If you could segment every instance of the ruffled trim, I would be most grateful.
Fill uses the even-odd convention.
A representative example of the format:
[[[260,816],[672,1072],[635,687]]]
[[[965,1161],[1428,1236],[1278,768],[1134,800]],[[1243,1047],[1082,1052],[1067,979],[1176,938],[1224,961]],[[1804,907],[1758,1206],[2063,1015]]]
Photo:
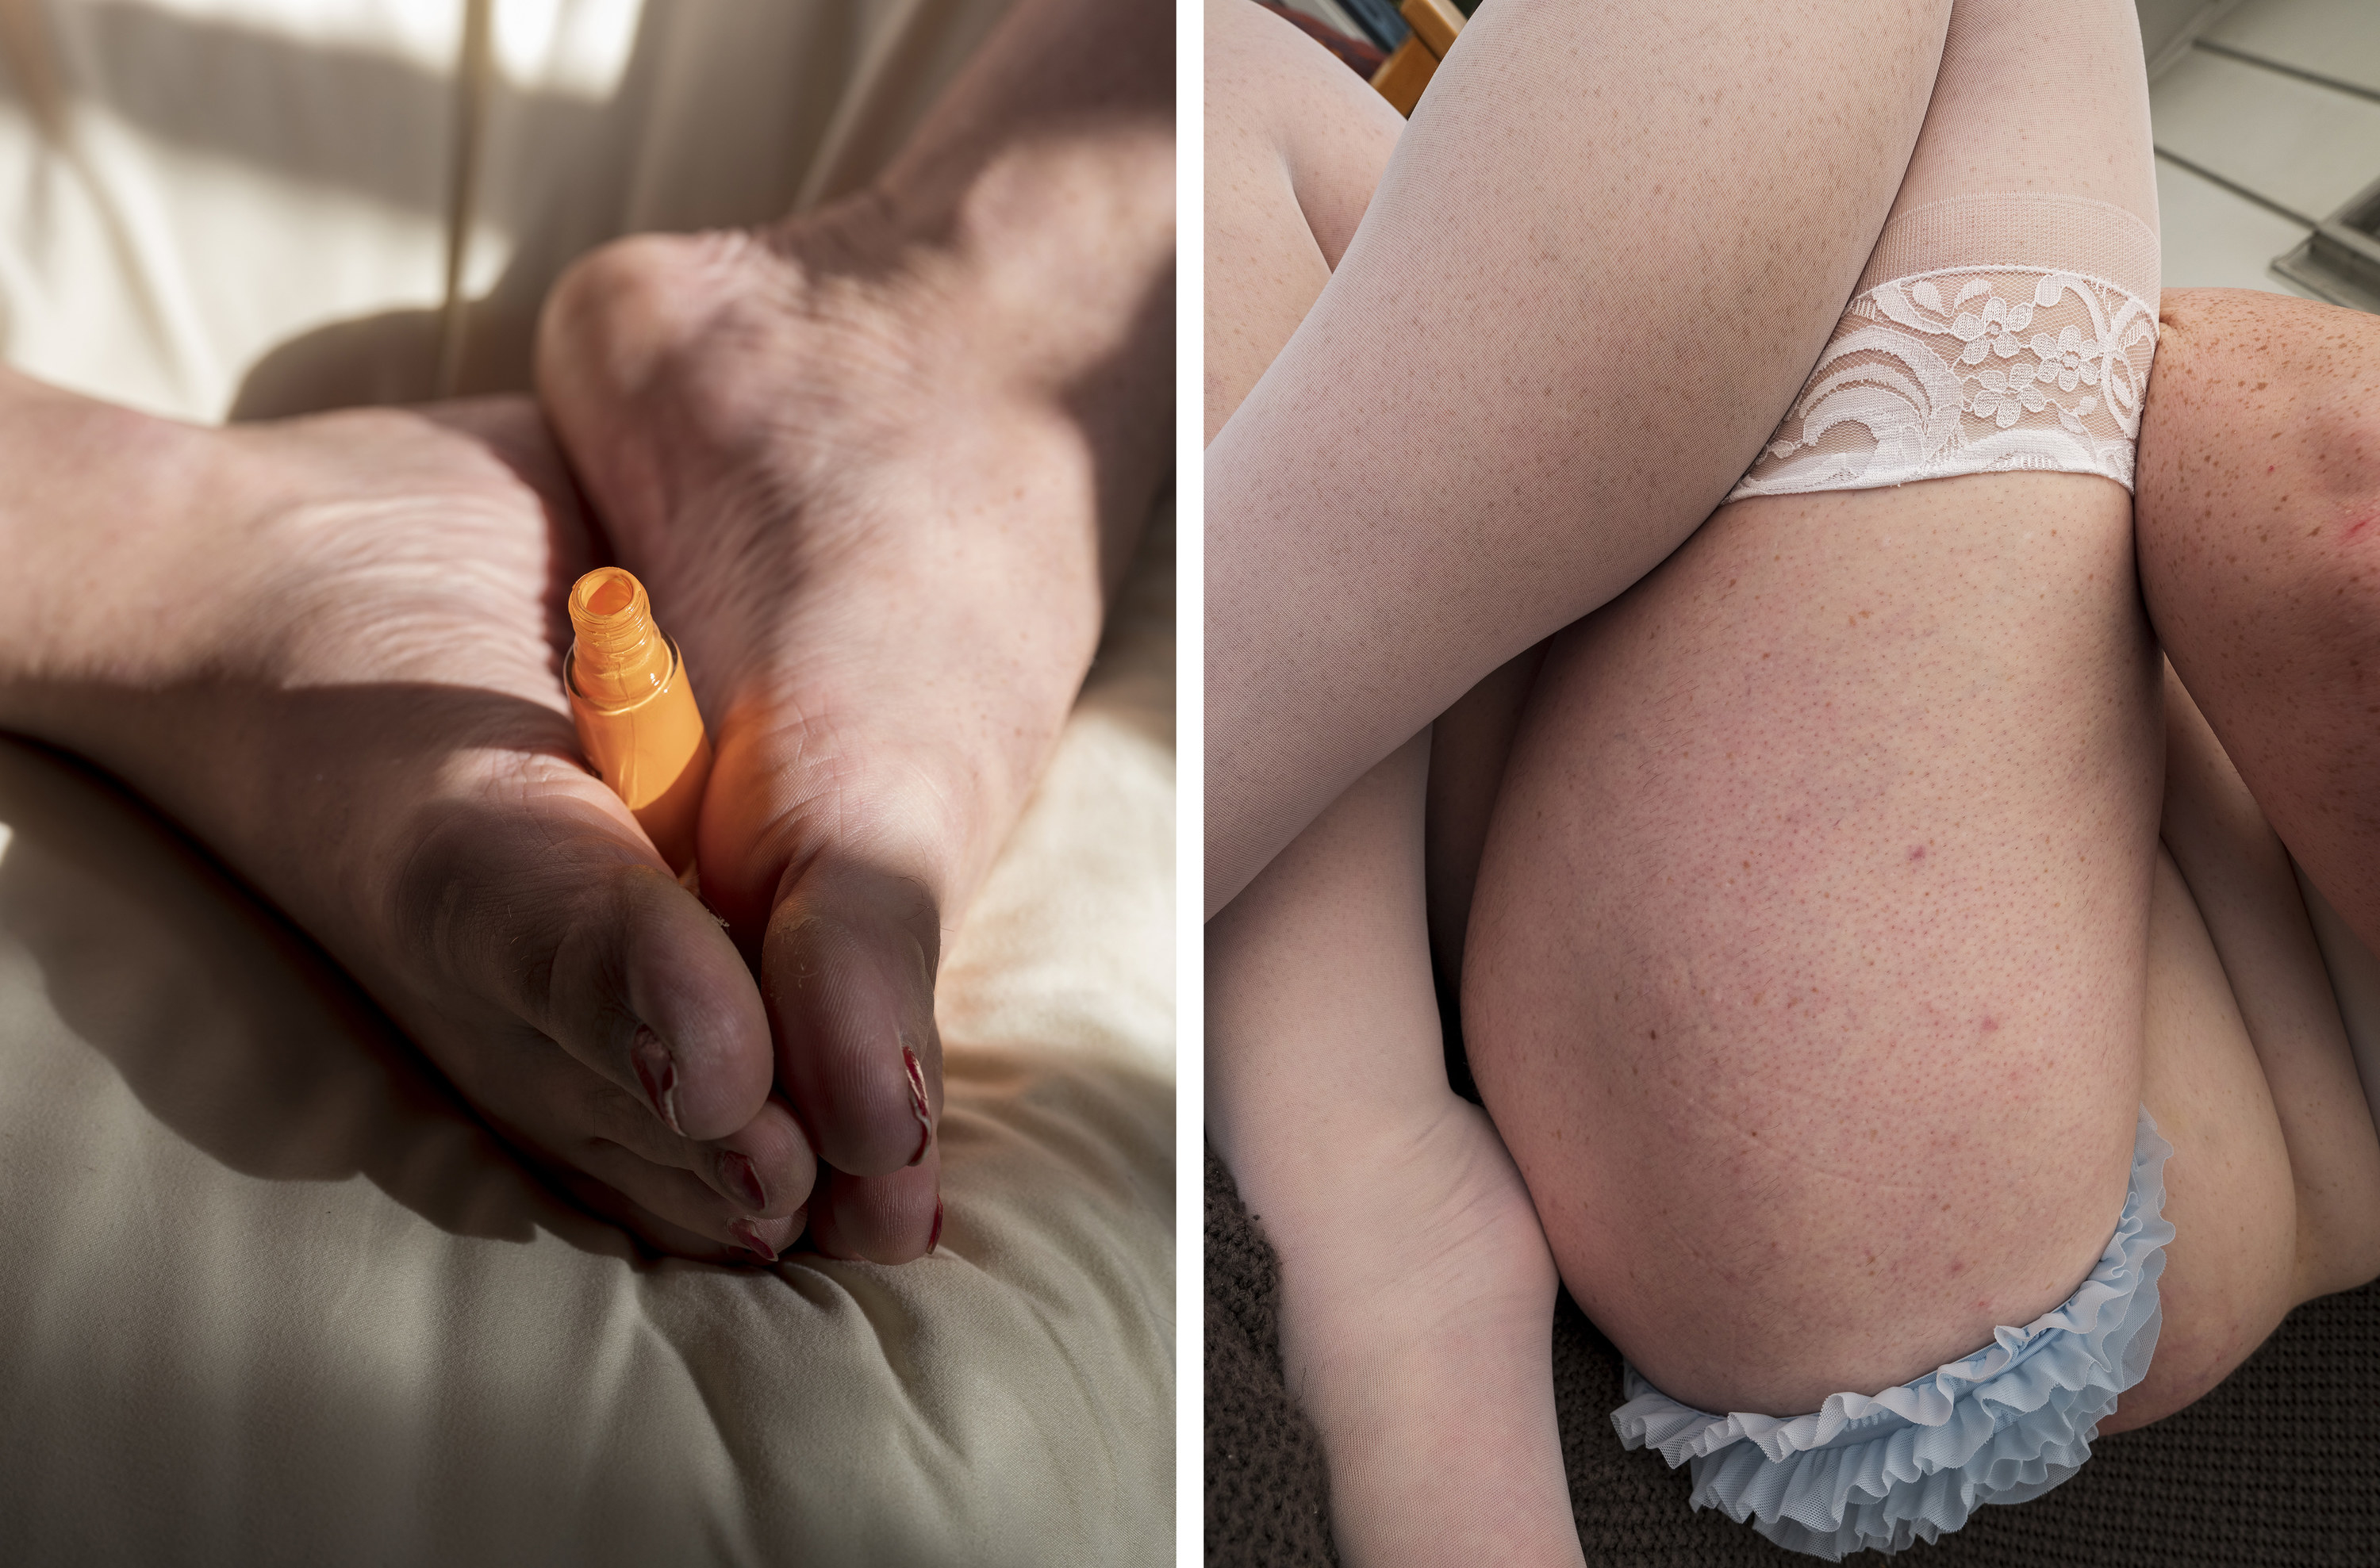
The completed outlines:
[[[1780,1545],[1833,1561],[1865,1548],[1891,1552],[1959,1528],[1980,1504],[2028,1502],[2061,1483],[2086,1461],[2098,1423],[2146,1372],[2161,1321],[2157,1284],[2174,1229],[2162,1216],[2164,1164],[2172,1152],[2144,1106],[2139,1113],[2130,1188],[2121,1217],[2093,1273],[2065,1303],[2022,1328],[1998,1327],[1991,1345],[1912,1382],[1870,1396],[1849,1393],[1829,1396],[1816,1412],[1786,1418],[1746,1413],[1715,1416],[1682,1405],[1652,1388],[1631,1365],[1625,1369],[1627,1401],[1611,1417],[1625,1447],[1656,1447],[1672,1467],[1692,1464],[1694,1508],[1719,1508]]]

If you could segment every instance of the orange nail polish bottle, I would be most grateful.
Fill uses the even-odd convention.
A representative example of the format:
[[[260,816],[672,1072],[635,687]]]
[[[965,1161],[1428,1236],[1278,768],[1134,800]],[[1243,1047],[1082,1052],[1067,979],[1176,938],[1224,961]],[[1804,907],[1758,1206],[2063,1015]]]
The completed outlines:
[[[576,640],[565,662],[565,678],[577,732],[588,759],[629,808],[672,870],[683,874],[695,859],[695,826],[712,753],[675,644],[654,625],[645,590],[633,573],[606,566],[586,573],[574,585],[567,603]]]

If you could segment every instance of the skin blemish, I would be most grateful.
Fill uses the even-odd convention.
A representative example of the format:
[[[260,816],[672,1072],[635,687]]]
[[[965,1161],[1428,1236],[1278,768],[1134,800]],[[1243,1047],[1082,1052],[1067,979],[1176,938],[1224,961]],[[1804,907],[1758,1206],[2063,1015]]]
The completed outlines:
[[[1927,850],[1923,844],[1911,847],[1908,852],[1908,860],[1913,862],[1924,859]]]
[[[1964,1260],[1958,1260],[1952,1262],[1948,1272],[1950,1276],[1955,1276],[1962,1272],[1966,1266]]]
[[[1996,1031],[1998,1027],[1998,1021],[1994,1017],[1986,1016],[1981,1019],[1981,1030],[1985,1032]]]

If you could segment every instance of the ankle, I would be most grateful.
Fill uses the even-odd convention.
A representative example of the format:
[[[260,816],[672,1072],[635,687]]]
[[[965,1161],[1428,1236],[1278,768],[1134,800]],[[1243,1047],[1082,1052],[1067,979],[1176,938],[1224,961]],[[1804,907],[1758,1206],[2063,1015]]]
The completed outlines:
[[[213,618],[204,558],[191,551],[204,519],[220,518],[237,505],[219,434],[90,399],[10,373],[0,371],[0,549],[6,550],[16,588],[9,616],[0,619],[0,724],[63,744],[79,744],[79,728],[96,718],[81,694],[98,689],[155,689],[189,677],[200,656],[202,629]]]

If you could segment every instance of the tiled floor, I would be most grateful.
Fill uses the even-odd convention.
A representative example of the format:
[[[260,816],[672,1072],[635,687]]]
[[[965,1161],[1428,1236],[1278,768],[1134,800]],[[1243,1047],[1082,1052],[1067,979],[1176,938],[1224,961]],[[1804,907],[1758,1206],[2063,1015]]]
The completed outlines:
[[[2216,285],[2303,293],[2270,271],[2270,261],[2302,241],[2309,228],[2380,175],[2380,0],[2243,0],[2220,15],[2151,85],[2152,118],[2157,147],[2165,283],[2170,286]],[[2143,4],[2144,31],[2152,7]]]
[[[2380,93],[2380,8],[2368,0],[2252,0],[2223,15],[2201,38],[2208,47],[2234,49],[2265,61]]]

